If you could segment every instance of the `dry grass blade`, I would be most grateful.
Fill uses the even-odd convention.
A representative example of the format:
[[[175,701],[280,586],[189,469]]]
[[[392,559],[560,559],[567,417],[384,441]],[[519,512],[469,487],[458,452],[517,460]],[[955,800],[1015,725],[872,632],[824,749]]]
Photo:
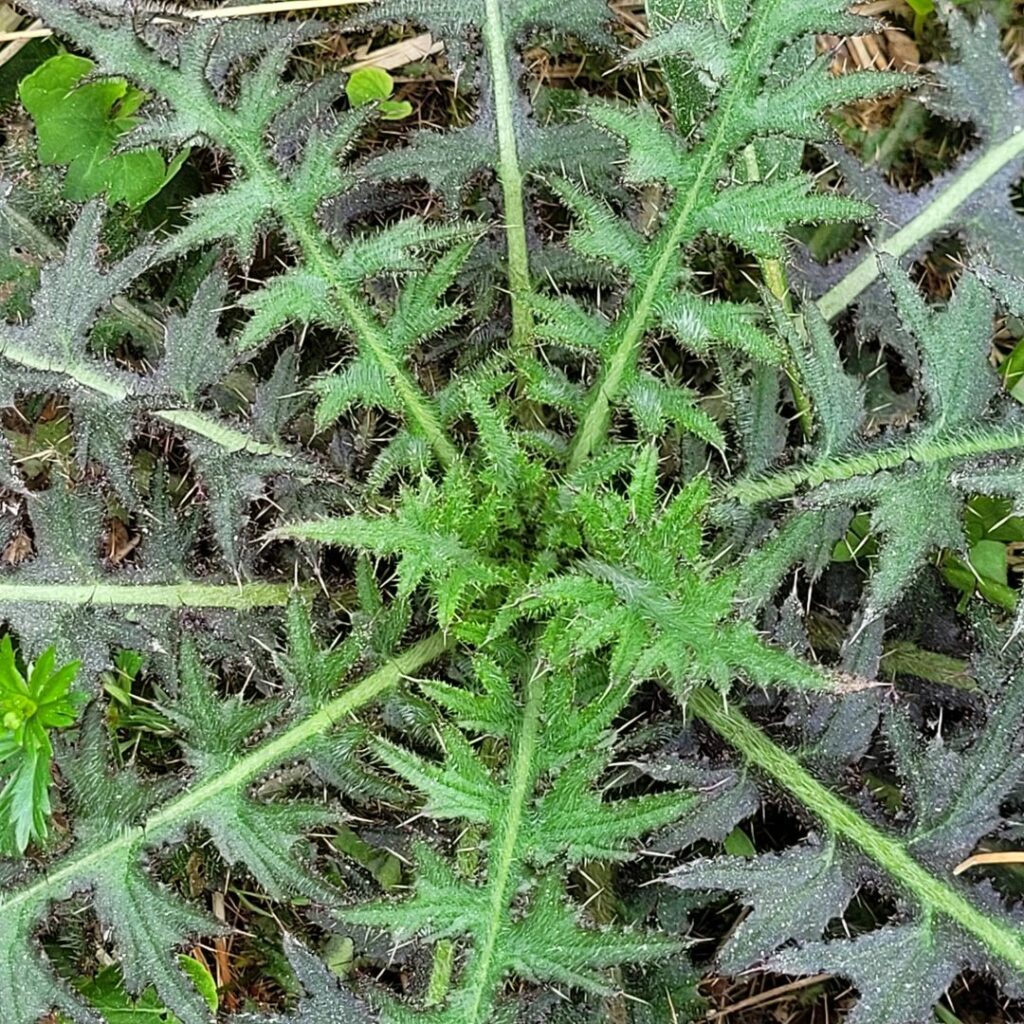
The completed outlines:
[[[318,10],[367,4],[371,0],[281,0],[281,2],[264,2],[228,8],[215,8],[184,12],[179,16],[199,21]],[[0,33],[0,42],[13,42],[47,37],[53,34],[51,30],[43,27]],[[155,22],[159,24],[173,23],[171,19],[155,18]]]
[[[742,1000],[739,1002],[708,1014],[707,1020],[723,1020],[733,1014],[759,1006],[763,1006],[783,999],[792,993],[818,984],[831,979],[832,975],[828,973],[822,973],[810,977],[799,979]]]
[[[6,43],[0,51],[0,66],[8,62],[28,44],[32,38],[39,37],[43,30],[41,21],[35,20],[29,29],[23,31],[19,34],[18,32],[0,34],[0,39],[9,39],[10,35],[18,36]]]
[[[370,51],[351,64],[346,65],[343,70],[350,72],[369,67],[375,67],[390,70],[416,62],[443,51],[445,45],[440,41],[435,41],[428,32],[409,39]]]
[[[1024,864],[1024,851],[1001,851],[975,854],[966,859],[954,868],[953,874],[957,876],[974,867],[988,865]]]

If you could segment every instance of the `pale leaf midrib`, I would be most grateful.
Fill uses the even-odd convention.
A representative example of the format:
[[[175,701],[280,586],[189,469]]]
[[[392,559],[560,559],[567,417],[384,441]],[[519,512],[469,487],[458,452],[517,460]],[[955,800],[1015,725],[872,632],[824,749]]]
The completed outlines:
[[[0,603],[79,606],[120,607],[216,608],[242,610],[264,607],[284,607],[295,590],[291,584],[257,583],[231,584],[209,584],[186,582],[172,584],[94,583],[60,584],[0,582]]]
[[[509,281],[512,307],[512,335],[511,344],[514,355],[528,355],[532,341],[533,329],[530,264],[526,227],[523,177],[517,145],[513,113],[512,86],[507,57],[507,38],[503,28],[499,0],[486,0],[486,17],[483,34],[491,72],[499,157],[498,175],[503,193]]]
[[[891,236],[880,243],[818,301],[818,310],[826,321],[831,321],[841,313],[878,278],[880,273],[877,254],[882,253],[898,258],[903,256],[944,226],[959,208],[1012,160],[1024,153],[1024,130],[1019,130],[978,157],[931,202],[924,210]]]
[[[0,894],[0,912],[11,914],[21,907],[59,898],[67,891],[88,883],[93,870],[110,859],[140,845],[160,842],[177,827],[196,818],[205,804],[226,792],[239,789],[276,765],[293,756],[348,715],[369,703],[399,681],[437,658],[449,648],[451,642],[439,632],[414,645],[321,708],[245,755],[227,770],[183,793],[150,815],[142,825],[126,829],[121,835],[77,855],[72,851],[37,880],[10,894]]]
[[[949,883],[928,871],[909,854],[903,844],[863,818],[856,810],[810,775],[797,759],[780,747],[736,709],[727,707],[721,694],[699,688],[688,697],[688,707],[752,763],[793,794],[833,832],[852,842],[890,875],[896,884],[914,896],[926,910],[934,911],[953,921],[983,943],[988,950],[1018,971],[1024,971],[1024,933],[983,912]]]
[[[507,799],[508,815],[502,819],[503,833],[496,839],[499,844],[494,859],[494,869],[488,872],[489,904],[484,938],[472,962],[473,975],[466,1024],[485,1024],[491,1008],[490,1002],[495,982],[494,964],[501,933],[509,916],[516,875],[514,869],[528,803],[532,797],[537,768],[537,749],[545,687],[543,670],[538,666],[527,683],[527,691],[520,732],[513,763]]]

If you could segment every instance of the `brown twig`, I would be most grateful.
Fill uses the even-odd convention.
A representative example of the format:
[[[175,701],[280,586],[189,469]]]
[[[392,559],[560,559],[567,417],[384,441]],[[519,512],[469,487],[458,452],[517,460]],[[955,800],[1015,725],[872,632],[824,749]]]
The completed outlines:
[[[828,973],[823,973],[807,978],[803,978],[752,996],[732,1005],[708,1014],[707,1020],[720,1020],[732,1014],[758,1006],[781,1000],[793,992],[831,979],[832,975]]]

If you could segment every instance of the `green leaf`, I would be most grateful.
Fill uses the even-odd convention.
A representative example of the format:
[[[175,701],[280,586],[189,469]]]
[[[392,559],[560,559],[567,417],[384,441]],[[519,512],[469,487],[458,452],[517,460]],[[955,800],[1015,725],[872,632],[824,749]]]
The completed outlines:
[[[782,854],[763,854],[752,858],[753,848],[740,854],[687,864],[669,873],[665,879],[668,884],[689,890],[722,890],[742,893],[744,904],[753,909],[738,925],[719,955],[724,968],[733,973],[758,962],[787,942],[819,939],[831,919],[842,914],[855,892],[854,877],[835,842],[826,845],[797,847]]]
[[[413,111],[412,104],[407,101],[394,101],[390,99],[394,91],[394,79],[386,70],[376,67],[364,67],[353,72],[346,83],[346,93],[351,106],[357,107],[376,102],[383,120],[401,120],[411,115]]]
[[[217,1012],[219,1005],[219,997],[216,982],[206,965],[193,957],[184,955],[179,957],[179,965],[192,982],[213,1013]]]
[[[137,998],[133,998],[125,989],[121,971],[115,964],[98,972],[94,977],[77,979],[76,988],[102,1016],[106,1024],[178,1024],[177,1018],[164,1006],[153,988],[146,988]],[[182,961],[187,960],[199,967],[198,962],[182,956]]]
[[[813,192],[809,179],[797,176],[777,183],[751,184],[730,188],[696,217],[696,224],[701,229],[727,238],[758,256],[781,259],[786,253],[780,236],[791,226],[849,220],[860,220],[870,216],[874,210],[866,204],[846,197]]]
[[[751,858],[757,855],[756,848],[747,833],[741,827],[736,827],[726,838],[723,843],[723,848],[726,854],[733,857]]]
[[[699,69],[703,74],[699,81],[710,93],[727,77],[733,56],[728,33],[723,26],[695,18],[687,18],[673,24],[629,53],[630,63],[647,63],[673,57],[685,57],[689,67]]]
[[[861,996],[849,1019],[849,1024],[891,1024],[896,1021],[932,1020],[931,1009],[958,973],[964,959],[971,958],[980,964],[982,960],[958,931],[926,921],[881,929],[851,940],[809,944],[793,950],[777,953],[768,963],[769,969],[800,976],[827,972],[840,975],[853,983]]]
[[[69,663],[56,670],[56,647],[48,648],[23,675],[17,664],[10,635],[5,635],[0,642],[0,778],[7,777],[0,795],[0,848],[22,855],[30,842],[46,840],[51,807],[50,801],[52,746],[49,734],[52,729],[66,728],[75,722],[85,695],[71,693],[71,687],[80,668],[80,662]]]
[[[1024,405],[1024,341],[1016,346],[1011,354],[999,368],[1008,389],[1016,400]]]
[[[318,542],[351,548],[376,555],[393,555],[398,558],[399,598],[407,598],[425,583],[435,600],[440,622],[446,627],[457,623],[462,612],[492,590],[503,587],[513,576],[513,568],[503,564],[487,547],[487,541],[496,536],[508,496],[487,482],[475,480],[462,464],[449,472],[439,486],[426,477],[417,489],[404,488],[395,515],[353,515],[341,519],[314,521],[278,528],[275,537]]]
[[[756,306],[730,302],[711,302],[691,293],[680,291],[665,300],[659,315],[662,325],[676,336],[680,342],[699,355],[708,355],[716,342],[746,353],[754,358],[771,365],[776,365],[782,361],[783,353],[778,340],[763,329],[758,322],[762,314]]]
[[[842,451],[854,438],[865,417],[863,388],[857,380],[846,372],[835,340],[816,308],[810,308],[799,317],[792,316],[773,299],[768,305],[772,321],[779,333],[788,343],[791,354],[798,368],[801,384],[808,392],[815,410],[816,452],[824,457]]]
[[[188,152],[179,153],[169,168],[159,150],[151,148],[115,153],[119,139],[138,123],[135,113],[148,96],[119,77],[81,83],[95,71],[96,65],[88,59],[65,53],[49,58],[19,84],[19,97],[35,122],[39,140],[39,153],[42,164],[68,166],[64,195],[79,202],[105,193],[110,206],[122,202],[131,207],[139,207],[160,192],[180,168]]]
[[[346,85],[346,93],[350,103],[354,106],[358,106],[388,98],[392,95],[394,88],[394,82],[392,77],[386,70],[376,67],[365,67],[357,70],[350,76]]]

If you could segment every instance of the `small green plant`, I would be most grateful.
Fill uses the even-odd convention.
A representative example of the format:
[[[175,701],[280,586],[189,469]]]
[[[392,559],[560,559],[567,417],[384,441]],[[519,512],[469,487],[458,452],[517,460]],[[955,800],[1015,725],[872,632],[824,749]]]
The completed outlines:
[[[382,119],[387,121],[402,120],[410,116],[413,111],[412,104],[407,101],[398,101],[391,99],[395,86],[394,79],[385,69],[374,67],[365,67],[352,72],[346,84],[346,95],[353,108],[375,103]]]
[[[50,735],[52,730],[68,728],[74,723],[86,698],[84,694],[70,692],[80,668],[79,661],[56,668],[56,648],[50,647],[23,673],[19,668],[10,636],[6,634],[0,642],[0,774],[5,780],[0,796],[0,844],[8,852],[23,853],[30,842],[43,842],[48,836],[51,811],[50,790],[53,784],[51,774],[54,753]]]
[[[66,53],[49,58],[19,84],[20,100],[34,120],[39,142],[39,158],[43,164],[67,167],[64,194],[68,199],[80,201],[104,195],[111,206],[121,202],[132,208],[139,207],[158,194],[180,169],[189,152],[184,149],[168,164],[156,147],[115,152],[121,138],[140,123],[136,113],[148,97],[121,77],[89,82],[97,66],[85,58]]]
[[[153,988],[146,988],[137,998],[127,993],[120,969],[114,964],[101,970],[92,977],[84,976],[75,980],[75,988],[100,1015],[105,1024],[180,1024],[179,1020],[163,1005]],[[178,960],[182,970],[191,977],[214,1014],[219,1005],[216,982],[205,965],[192,957],[182,955]]]

